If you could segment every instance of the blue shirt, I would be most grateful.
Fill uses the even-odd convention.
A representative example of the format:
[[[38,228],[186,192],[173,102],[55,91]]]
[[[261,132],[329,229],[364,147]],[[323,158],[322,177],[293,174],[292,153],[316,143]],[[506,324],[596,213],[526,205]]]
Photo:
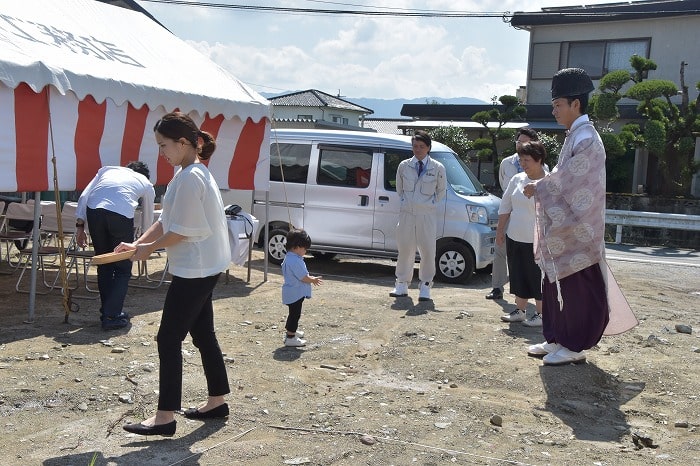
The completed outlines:
[[[282,301],[285,305],[294,303],[302,298],[311,298],[311,284],[302,282],[302,279],[308,275],[308,271],[302,256],[288,250],[286,254],[281,267],[284,280],[282,288]]]

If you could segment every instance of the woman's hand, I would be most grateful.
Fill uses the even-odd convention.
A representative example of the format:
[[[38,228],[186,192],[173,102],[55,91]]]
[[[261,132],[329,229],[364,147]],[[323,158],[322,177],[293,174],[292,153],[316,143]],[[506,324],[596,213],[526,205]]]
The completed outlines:
[[[152,252],[152,243],[144,243],[140,244],[132,243],[126,243],[122,242],[116,248],[115,246],[114,252],[135,251],[134,255],[130,259],[132,262],[135,261],[147,260],[150,256]]]
[[[523,189],[523,194],[528,198],[530,198],[535,194],[536,190],[536,183],[532,182],[526,185]]]

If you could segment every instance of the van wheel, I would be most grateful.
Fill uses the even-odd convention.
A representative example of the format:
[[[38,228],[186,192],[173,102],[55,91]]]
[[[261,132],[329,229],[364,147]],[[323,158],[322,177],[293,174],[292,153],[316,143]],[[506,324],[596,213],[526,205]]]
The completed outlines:
[[[469,247],[460,243],[454,242],[447,242],[437,246],[436,261],[437,280],[447,283],[464,283],[468,282],[475,270],[475,259]]]
[[[268,258],[269,262],[278,265],[282,264],[283,261],[286,254],[286,238],[288,231],[281,228],[276,228],[269,231],[268,250]]]

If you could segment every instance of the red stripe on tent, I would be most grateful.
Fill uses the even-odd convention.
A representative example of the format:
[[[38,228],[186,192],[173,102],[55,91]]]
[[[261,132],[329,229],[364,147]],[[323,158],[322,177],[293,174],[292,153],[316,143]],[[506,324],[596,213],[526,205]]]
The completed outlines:
[[[173,166],[170,165],[164,157],[161,157],[159,152],[159,156],[157,157],[156,178],[154,185],[164,186],[169,183],[173,176]],[[177,107],[173,112],[180,111]],[[155,139],[154,142],[155,145]]]
[[[26,83],[22,83],[14,90],[15,106],[16,167],[17,192],[48,191],[48,178],[47,156],[49,125],[49,108],[47,88],[39,93],[35,93]]]
[[[100,158],[100,144],[104,130],[106,110],[107,108],[106,101],[99,105],[91,95],[87,95],[83,100],[78,103],[78,119],[76,125],[74,144],[76,156],[76,186],[79,190],[85,188],[95,175],[102,165]]]
[[[149,112],[149,108],[144,104],[140,109],[136,109],[131,103],[128,103],[125,122],[124,133],[122,139],[122,143],[120,159],[120,166],[126,166],[130,161],[135,161],[139,159],[141,146],[144,137],[145,127]]]
[[[222,124],[224,120],[224,116],[221,114],[214,118],[209,118],[208,113],[203,122],[200,126],[200,131],[205,131],[209,133],[213,136],[215,140],[218,136],[218,133]],[[210,158],[206,160],[202,161],[207,167],[208,165]]]
[[[229,169],[228,180],[229,187],[232,189],[239,189],[250,190],[255,189],[255,173],[258,160],[266,129],[267,120],[264,118],[257,123],[248,118],[241,133],[234,152],[233,160]]]

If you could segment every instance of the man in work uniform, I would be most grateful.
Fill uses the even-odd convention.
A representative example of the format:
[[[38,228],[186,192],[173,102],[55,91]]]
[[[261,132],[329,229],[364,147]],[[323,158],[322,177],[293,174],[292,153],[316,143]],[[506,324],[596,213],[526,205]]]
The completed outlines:
[[[393,297],[402,297],[408,295],[408,287],[413,275],[416,249],[420,255],[419,277],[420,281],[419,294],[419,301],[431,300],[430,290],[435,273],[435,264],[437,229],[436,207],[446,196],[446,171],[443,165],[429,156],[432,141],[428,132],[417,130],[412,139],[413,157],[402,161],[397,169],[396,182],[396,190],[401,203],[397,233],[398,255],[396,267],[396,280],[395,287],[389,294]]]

